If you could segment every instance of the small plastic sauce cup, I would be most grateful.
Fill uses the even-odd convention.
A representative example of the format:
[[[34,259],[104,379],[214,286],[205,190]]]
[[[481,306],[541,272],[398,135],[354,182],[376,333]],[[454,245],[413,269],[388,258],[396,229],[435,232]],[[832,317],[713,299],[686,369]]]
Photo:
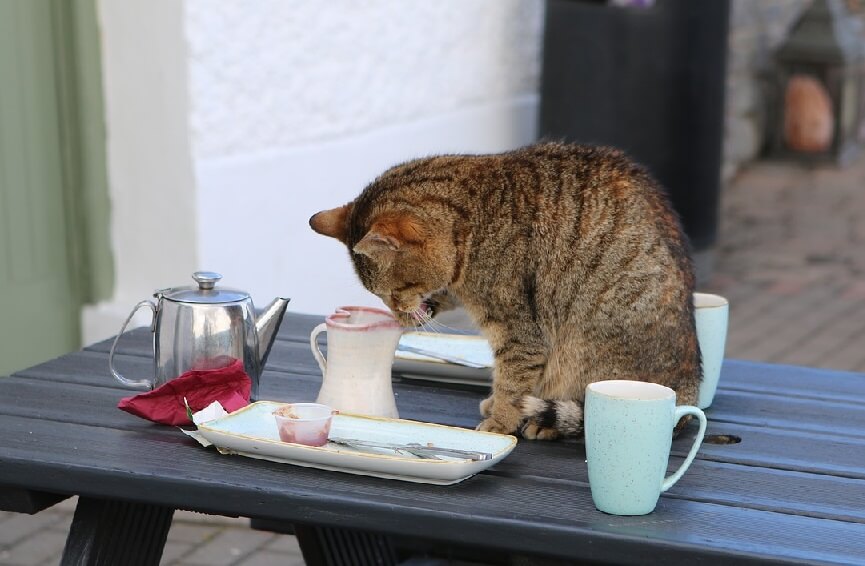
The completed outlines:
[[[321,446],[327,443],[332,421],[332,415],[336,413],[330,406],[314,403],[294,403],[284,405],[273,411],[278,429],[280,439],[284,442],[300,444],[311,446]]]

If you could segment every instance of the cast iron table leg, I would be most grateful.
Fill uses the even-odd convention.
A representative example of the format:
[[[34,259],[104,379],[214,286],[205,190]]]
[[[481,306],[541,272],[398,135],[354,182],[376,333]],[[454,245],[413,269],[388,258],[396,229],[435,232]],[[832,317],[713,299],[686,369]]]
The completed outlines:
[[[78,502],[60,566],[158,566],[172,520],[174,509],[162,506],[85,498],[81,497]]]

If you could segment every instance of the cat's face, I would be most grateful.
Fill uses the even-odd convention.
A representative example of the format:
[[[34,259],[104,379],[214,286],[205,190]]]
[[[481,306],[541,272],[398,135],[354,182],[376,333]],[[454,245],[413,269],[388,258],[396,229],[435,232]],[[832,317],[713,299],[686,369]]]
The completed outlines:
[[[363,285],[382,300],[405,326],[417,326],[436,313],[447,299],[446,289],[452,279],[455,250],[452,239],[429,223],[425,223],[413,215],[397,212],[382,212],[363,222],[353,217],[351,203],[339,208],[320,212],[310,219],[310,225],[316,232],[339,239],[348,247],[356,271]]]

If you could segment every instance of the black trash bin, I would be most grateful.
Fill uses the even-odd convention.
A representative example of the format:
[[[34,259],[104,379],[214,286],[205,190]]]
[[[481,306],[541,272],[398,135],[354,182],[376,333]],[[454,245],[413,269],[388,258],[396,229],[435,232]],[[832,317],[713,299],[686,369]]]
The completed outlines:
[[[547,0],[545,22],[539,128],[542,138],[617,146],[647,167],[668,191],[692,245],[700,279],[704,280],[711,271],[712,250],[717,238],[719,206],[729,0],[658,0],[649,8],[608,6],[605,2],[582,0]]]

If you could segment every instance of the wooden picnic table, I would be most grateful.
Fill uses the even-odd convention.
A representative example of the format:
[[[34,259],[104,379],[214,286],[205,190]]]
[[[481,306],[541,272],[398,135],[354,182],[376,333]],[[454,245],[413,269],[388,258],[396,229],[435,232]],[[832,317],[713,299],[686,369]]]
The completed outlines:
[[[79,497],[62,564],[158,564],[174,509],[252,518],[254,526],[279,530],[295,525],[308,563],[352,563],[352,557],[335,553],[339,546],[363,548],[383,563],[398,561],[408,549],[501,564],[516,555],[629,564],[663,561],[745,563],[865,563],[865,374],[727,360],[714,404],[708,411],[709,433],[741,436],[739,445],[704,445],[684,478],[665,494],[652,514],[639,517],[610,516],[595,510],[590,496],[583,444],[577,441],[521,441],[510,455],[489,470],[452,486],[437,486],[346,474],[217,453],[202,447],[173,427],[154,424],[116,409],[119,398],[132,394],[110,378],[108,363],[109,340],[0,379],[0,509],[33,513],[75,494]],[[320,385],[320,372],[309,350],[308,333],[324,317],[287,314],[261,380],[261,399],[313,401]],[[473,428],[479,419],[477,406],[486,390],[396,378],[394,388],[402,418]],[[121,339],[117,363],[132,376],[152,372],[151,335],[147,329],[135,329]],[[678,467],[692,441],[694,426],[674,442],[670,468]]]

